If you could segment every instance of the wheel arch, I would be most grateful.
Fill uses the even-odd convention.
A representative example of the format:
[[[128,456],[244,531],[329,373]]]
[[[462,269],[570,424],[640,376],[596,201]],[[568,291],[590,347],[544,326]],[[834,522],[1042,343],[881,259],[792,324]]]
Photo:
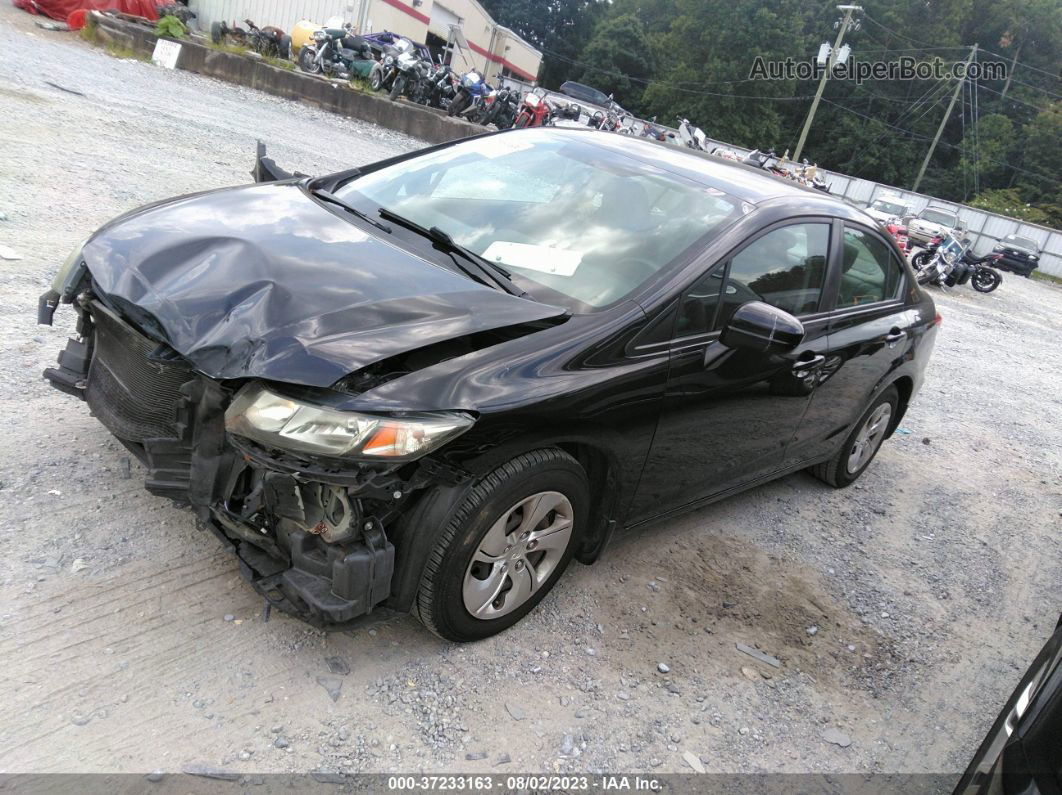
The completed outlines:
[[[914,379],[909,375],[902,375],[889,383],[889,386],[893,386],[897,389],[898,397],[897,410],[891,423],[887,433],[886,438],[891,437],[903,418],[907,410],[914,391]]]
[[[507,461],[534,450],[554,448],[565,452],[578,462],[587,475],[591,500],[588,511],[591,521],[579,538],[579,545],[574,554],[576,560],[588,564],[596,560],[612,535],[616,526],[621,493],[618,461],[614,452],[583,438],[566,437],[549,439],[530,437],[518,444],[508,443],[480,462],[467,482],[454,485],[437,485],[424,490],[387,532],[397,551],[391,594],[384,604],[393,610],[408,611],[413,607],[424,571],[432,550],[449,523],[451,516],[481,477]]]

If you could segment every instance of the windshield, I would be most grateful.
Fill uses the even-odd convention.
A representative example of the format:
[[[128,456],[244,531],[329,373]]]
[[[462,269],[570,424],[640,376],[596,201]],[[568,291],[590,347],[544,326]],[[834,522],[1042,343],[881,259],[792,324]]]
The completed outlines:
[[[882,199],[877,199],[872,205],[872,209],[895,216],[900,217],[906,214],[906,207],[901,204]]]
[[[358,177],[335,192],[343,199],[372,215],[385,208],[426,228],[437,227],[462,246],[511,272],[517,285],[539,300],[565,305],[576,312],[592,311],[628,296],[693,245],[714,234],[742,214],[741,202],[717,189],[697,183],[625,155],[613,148],[593,144],[597,137],[539,129],[467,141]]]
[[[939,246],[938,251],[949,264],[953,264],[962,255],[963,247],[961,243],[952,235],[947,235]]]
[[[939,224],[951,228],[955,226],[957,222],[956,216],[943,211],[931,210],[926,210],[921,213],[920,218],[931,223]]]
[[[1004,241],[1020,247],[1034,251],[1038,248],[1036,243],[1030,239],[1025,238],[1014,235],[1009,235],[1004,238]]]

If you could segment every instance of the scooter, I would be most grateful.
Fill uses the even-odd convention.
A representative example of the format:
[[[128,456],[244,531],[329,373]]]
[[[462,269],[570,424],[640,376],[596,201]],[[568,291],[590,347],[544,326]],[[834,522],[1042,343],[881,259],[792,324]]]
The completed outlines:
[[[689,120],[683,117],[678,117],[679,123],[679,137],[686,147],[700,151],[707,151],[707,138],[704,132],[698,127],[694,127]]]

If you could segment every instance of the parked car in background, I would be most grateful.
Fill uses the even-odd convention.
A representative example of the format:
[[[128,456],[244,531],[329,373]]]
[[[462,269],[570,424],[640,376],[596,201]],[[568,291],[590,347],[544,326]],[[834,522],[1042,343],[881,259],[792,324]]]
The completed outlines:
[[[559,92],[580,102],[592,105],[601,108],[608,109],[615,104],[612,97],[593,87],[572,81],[566,81],[560,87]]]
[[[934,207],[927,207],[907,224],[908,235],[912,243],[918,245],[924,245],[929,242],[935,237],[943,237],[949,234],[954,234],[959,239],[965,238],[967,227],[965,222],[959,216],[957,212],[948,208]]]
[[[45,376],[56,388],[79,398],[144,465],[147,490],[187,504],[239,559],[241,571],[271,604],[318,624],[342,623],[380,607],[413,613],[439,636],[459,642],[484,638],[515,624],[548,593],[572,559],[592,564],[619,528],[634,529],[804,468],[832,487],[847,487],[863,474],[918,392],[941,319],[892,240],[861,211],[834,197],[689,149],[594,131],[540,127],[463,139],[314,179],[278,173],[261,155],[255,172],[269,183],[208,191],[148,205],[109,222],[73,251],[40,303],[38,319],[47,324],[61,302],[78,313],[77,333]],[[66,445],[62,418],[53,416],[54,445]]]
[[[1055,630],[1017,686],[982,743],[955,790],[953,795],[1024,795],[1062,793],[1062,617]]]
[[[1000,239],[993,248],[993,252],[1004,255],[996,262],[996,267],[1013,272],[1026,277],[1039,267],[1039,260],[1042,250],[1038,244],[1031,239],[1012,234]]]
[[[877,221],[883,224],[888,224],[893,218],[902,221],[912,215],[912,207],[900,197],[892,194],[885,194],[877,198],[866,208],[866,212]]]

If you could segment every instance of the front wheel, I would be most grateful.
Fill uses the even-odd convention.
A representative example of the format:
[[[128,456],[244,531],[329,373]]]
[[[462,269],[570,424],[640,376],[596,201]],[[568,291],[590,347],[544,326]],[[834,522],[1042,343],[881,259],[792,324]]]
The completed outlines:
[[[321,67],[316,58],[316,51],[308,45],[304,45],[299,52],[298,63],[299,68],[303,71],[312,74],[317,74],[321,72]]]
[[[925,250],[920,251],[911,258],[911,265],[916,270],[921,270],[932,259],[932,252]]]
[[[395,102],[401,95],[405,86],[405,77],[399,76],[395,78],[390,91],[390,99]]]
[[[587,519],[590,496],[586,474],[577,461],[559,449],[549,448],[526,453],[495,469],[472,487],[454,512],[428,560],[416,600],[415,611],[422,622],[436,634],[450,641],[470,641],[485,638],[509,628],[534,608],[555,584],[568,564]]]
[[[1002,276],[996,272],[986,268],[978,268],[973,275],[971,281],[973,288],[979,292],[985,293],[989,293],[998,288],[1002,281]]]
[[[460,113],[465,108],[467,103],[468,95],[463,92],[459,92],[451,102],[447,110],[448,116],[453,117]]]
[[[828,461],[810,468],[809,472],[817,478],[836,488],[846,487],[859,478],[875,457],[890,429],[897,412],[899,396],[895,386],[889,386],[878,398],[874,400],[856,424],[835,456]]]

